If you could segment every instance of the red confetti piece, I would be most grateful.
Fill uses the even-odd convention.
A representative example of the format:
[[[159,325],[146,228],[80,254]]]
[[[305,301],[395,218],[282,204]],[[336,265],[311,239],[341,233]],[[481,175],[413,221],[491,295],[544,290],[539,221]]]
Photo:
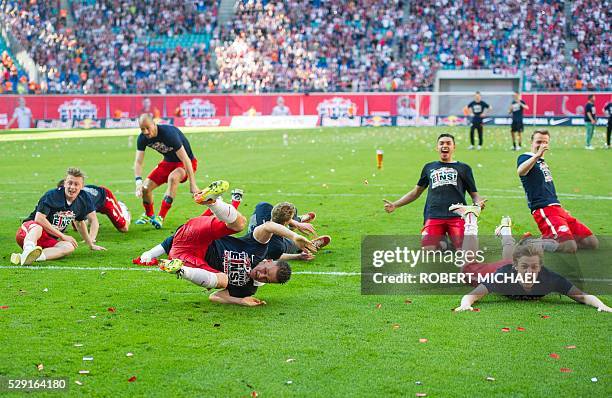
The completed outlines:
[[[9,308],[9,306],[0,306],[1,311],[2,310],[5,310]]]
[[[428,342],[428,339],[424,338],[420,338],[419,341],[420,343],[424,343]]]
[[[382,306],[383,305],[379,303],[377,304],[376,304],[375,308],[378,309],[380,309]]]
[[[551,353],[550,355],[549,353],[549,357],[555,359],[559,359],[560,357],[559,355],[555,353]]]
[[[114,307],[108,307],[107,311],[113,313],[117,312],[116,311],[116,308]]]
[[[568,349],[576,349],[576,346],[574,345],[569,345],[564,348]]]
[[[548,315],[541,315],[541,318],[546,319],[550,318],[550,316]]]
[[[526,329],[522,327],[517,327],[517,331],[525,331]]]
[[[510,328],[505,327],[500,330],[503,332],[510,332]]]
[[[257,398],[258,397],[258,393],[256,391],[252,391],[251,393],[251,397],[253,398]]]
[[[564,373],[569,373],[573,371],[569,368],[560,368],[560,371]]]
[[[137,376],[133,376],[129,378],[128,381],[129,382],[135,382],[137,378],[135,377]]]
[[[480,308],[473,308],[472,311],[475,312],[480,312],[481,311]]]

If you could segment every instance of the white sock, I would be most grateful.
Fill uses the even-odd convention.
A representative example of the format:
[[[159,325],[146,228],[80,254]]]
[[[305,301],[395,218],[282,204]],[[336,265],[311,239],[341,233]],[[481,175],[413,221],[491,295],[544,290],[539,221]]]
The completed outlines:
[[[23,252],[33,249],[36,246],[35,243],[34,243],[30,241],[25,241],[23,247]]]
[[[223,202],[222,198],[217,198],[214,204],[207,205],[214,215],[221,221],[227,224],[230,224],[237,220],[238,214],[237,210],[230,204]]]
[[[35,261],[38,262],[46,261],[46,257],[43,251],[41,254]]]
[[[560,244],[558,242],[552,239],[541,239],[540,241],[544,250],[544,251],[551,252],[555,252]]]
[[[464,218],[465,222],[464,227],[464,235],[478,235],[478,230],[477,217],[472,213],[468,213]]]
[[[216,274],[212,272],[203,269],[188,267],[181,267],[181,274],[183,279],[186,279],[199,286],[207,288],[216,288],[218,281]]]

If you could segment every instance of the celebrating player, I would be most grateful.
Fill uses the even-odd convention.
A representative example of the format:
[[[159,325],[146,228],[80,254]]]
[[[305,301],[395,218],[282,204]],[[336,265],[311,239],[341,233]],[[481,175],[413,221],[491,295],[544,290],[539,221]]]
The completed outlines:
[[[13,253],[10,260],[14,264],[29,265],[36,261],[41,261],[57,259],[68,255],[74,251],[78,245],[77,241],[71,236],[64,234],[66,228],[72,221],[76,221],[77,230],[90,248],[95,251],[107,249],[95,244],[90,237],[84,220],[88,220],[92,229],[98,227],[98,220],[90,197],[82,190],[84,183],[84,175],[78,168],[69,168],[62,187],[48,191],[42,196],[33,212],[26,218],[16,234],[16,240],[19,246],[23,248],[23,253]]]
[[[538,129],[531,136],[531,152],[521,154],[517,160],[517,171],[527,196],[528,206],[544,238],[549,240],[543,247],[548,251],[557,251],[571,253],[575,253],[577,249],[596,249],[598,245],[598,240],[593,234],[590,229],[568,213],[561,205],[556,193],[552,175],[548,166],[543,157],[545,152],[549,149],[550,135],[546,129]]]
[[[607,127],[606,138],[606,149],[610,149],[611,142],[612,124],[612,101],[609,101],[604,108],[605,113],[608,115]]]
[[[510,104],[509,112],[512,116],[511,133],[513,146],[512,149],[514,151],[518,151],[522,146],[522,134],[524,129],[523,118],[523,111],[529,109],[525,102],[521,98],[521,94],[516,90],[511,106]],[[517,143],[517,136],[518,138],[518,146]]]
[[[471,292],[463,297],[460,305],[454,311],[471,311],[474,303],[490,293],[498,293],[513,299],[524,300],[538,299],[550,293],[555,292],[569,297],[578,302],[595,307],[599,311],[612,312],[612,309],[595,296],[584,293],[565,278],[543,266],[543,254],[542,241],[535,239],[524,239],[515,246],[512,234],[510,217],[503,217],[501,224],[495,231],[502,240],[502,260],[490,264],[478,263],[467,264],[462,269],[462,273],[471,274],[473,281],[477,281],[476,275],[485,276],[489,274],[500,274],[504,277],[495,278],[490,282],[476,283],[476,288]],[[464,242],[463,250],[474,252],[478,250],[477,234],[478,230],[476,212],[469,206],[458,206],[454,210],[465,218],[466,224],[466,235]]]
[[[291,231],[287,228],[271,221],[265,223],[255,228],[251,234],[240,238],[229,236],[242,230],[246,224],[246,219],[232,206],[223,202],[219,196],[228,189],[229,184],[224,181],[217,181],[195,196],[196,202],[205,204],[214,215],[195,217],[177,229],[176,233],[157,246],[141,255],[140,260],[146,262],[165,253],[168,253],[168,261],[163,261],[161,268],[166,271],[177,274],[182,278],[202,287],[224,289],[211,294],[210,300],[218,303],[235,304],[250,306],[266,304],[253,296],[262,283],[286,283],[291,275],[291,269],[285,261],[275,261],[265,260],[268,244],[271,238],[275,234],[292,240],[298,248],[316,253],[316,246],[306,238]]]
[[[195,178],[195,172],[197,168],[197,161],[185,136],[178,128],[168,125],[156,124],[150,114],[142,114],[139,119],[141,133],[138,137],[134,169],[137,196],[142,197],[145,213],[134,223],[141,225],[150,223],[157,229],[161,228],[163,221],[172,205],[179,184],[189,180],[191,194],[199,191]],[[145,148],[150,147],[163,155],[163,159],[143,182],[141,175]],[[155,216],[153,202],[153,189],[168,182],[168,187],[164,195],[159,213]]]
[[[447,233],[456,248],[461,247],[464,231],[464,222],[462,218],[452,213],[448,208],[454,204],[466,204],[464,193],[468,192],[479,211],[484,205],[484,201],[478,194],[471,167],[464,163],[456,161],[452,158],[456,148],[453,135],[448,134],[441,134],[437,141],[437,150],[441,160],[428,163],[423,167],[420,179],[412,190],[394,202],[385,200],[384,210],[389,213],[416,200],[428,187],[428,192],[424,212],[425,223],[422,232],[422,246],[429,250],[436,249],[443,238]]]
[[[487,115],[487,110],[491,111],[492,107],[488,104],[481,100],[480,92],[476,92],[474,101],[471,102],[467,105],[467,109],[471,117],[470,138],[470,142],[471,144],[468,149],[474,149],[475,139],[474,135],[474,131],[477,130],[479,142],[477,148],[479,151],[482,147],[483,143],[483,118]]]
[[[250,235],[255,228],[269,221],[288,227],[295,229],[308,234],[316,234],[315,228],[310,223],[317,217],[313,211],[299,217],[296,215],[297,211],[294,205],[288,202],[281,202],[274,206],[269,203],[262,202],[257,204],[254,212],[250,219],[248,229]],[[302,251],[294,244],[292,240],[274,234],[270,240],[266,257],[273,260],[283,260],[285,261],[298,260],[310,261],[315,257],[307,251]],[[311,242],[316,246],[317,250],[328,245],[332,239],[329,236],[325,235],[314,238]]]
[[[89,184],[83,187],[82,190],[88,194],[93,204],[94,208],[97,213],[105,214],[119,232],[128,232],[131,216],[127,207],[123,202],[117,200],[112,191],[106,187]],[[94,243],[97,237],[98,229],[97,225],[92,225],[90,228],[89,233],[91,239]],[[57,188],[64,186],[64,179],[58,182]]]
[[[591,143],[597,121],[596,116],[596,109],[594,103],[596,97],[592,94],[588,96],[588,101],[585,107],[584,121],[586,128],[586,142],[585,149],[589,150],[593,150],[594,148]]]

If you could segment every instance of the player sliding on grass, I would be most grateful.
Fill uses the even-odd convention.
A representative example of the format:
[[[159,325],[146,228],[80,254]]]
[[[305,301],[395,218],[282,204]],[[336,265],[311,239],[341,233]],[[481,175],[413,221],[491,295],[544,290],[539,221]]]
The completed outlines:
[[[565,295],[578,302],[595,307],[600,311],[612,312],[611,308],[602,303],[597,297],[584,293],[565,278],[543,266],[543,257],[542,240],[530,238],[524,239],[516,245],[512,235],[510,217],[503,217],[495,232],[502,239],[502,260],[492,263],[473,263],[465,265],[462,269],[463,273],[472,274],[472,281],[477,280],[477,275],[500,274],[499,280],[511,280],[505,283],[498,283],[494,281],[481,283],[471,292],[463,297],[460,305],[455,311],[473,310],[472,305],[483,297],[490,293],[497,293],[513,299],[524,300],[538,299],[550,293],[557,293]],[[466,226],[462,250],[474,253],[479,250],[478,239],[478,209],[474,206],[454,206],[454,211],[463,217]]]
[[[544,128],[533,132],[531,139],[531,152],[520,155],[517,160],[517,171],[525,191],[529,208],[545,240],[543,244],[544,250],[574,253],[579,249],[596,249],[600,243],[589,228],[571,215],[562,207],[556,193],[552,175],[548,166],[543,157],[545,152],[549,149],[550,135]]]
[[[478,194],[471,167],[464,163],[456,161],[452,158],[456,148],[453,135],[448,134],[442,134],[438,137],[436,149],[441,160],[428,163],[423,167],[420,179],[412,190],[394,202],[385,200],[384,210],[389,213],[418,199],[425,189],[429,188],[424,211],[425,224],[422,230],[422,245],[425,249],[432,250],[436,249],[447,233],[456,248],[461,247],[463,237],[464,221],[449,210],[449,206],[458,203],[466,205],[465,195],[467,191],[474,202],[480,207],[484,207],[484,201]]]
[[[141,261],[148,262],[164,253],[168,253],[168,260],[161,261],[161,269],[171,273],[176,273],[182,278],[202,287],[223,289],[208,296],[212,302],[250,306],[266,304],[253,296],[262,283],[286,283],[291,275],[291,269],[285,261],[265,260],[268,243],[275,234],[292,240],[299,249],[316,252],[316,246],[306,238],[291,231],[282,225],[269,221],[255,228],[251,234],[241,238],[229,236],[242,230],[246,225],[246,218],[232,206],[223,202],[219,196],[228,189],[229,185],[226,181],[216,181],[203,191],[194,196],[196,202],[207,206],[213,214],[193,218],[177,229],[176,233],[157,246],[141,255]]]
[[[23,253],[13,253],[10,260],[14,264],[28,265],[36,261],[41,261],[57,259],[68,255],[74,251],[78,245],[77,241],[72,237],[63,233],[69,225],[75,220],[77,229],[91,250],[107,250],[95,244],[90,237],[84,220],[88,220],[92,229],[98,227],[98,221],[93,204],[89,196],[82,190],[84,183],[84,175],[78,168],[69,168],[62,187],[48,191],[40,199],[35,209],[20,227],[16,234],[16,240],[19,246],[23,248]]]
[[[197,168],[197,161],[185,136],[178,128],[168,125],[156,124],[150,114],[144,114],[139,117],[141,133],[138,137],[134,168],[136,187],[136,196],[142,197],[145,213],[134,223],[140,225],[150,223],[157,229],[162,227],[163,221],[172,205],[179,184],[189,180],[191,194],[199,191],[195,178],[195,172]],[[163,159],[143,182],[141,175],[145,148],[150,147],[163,155]],[[166,191],[158,214],[154,215],[153,198],[153,190],[159,186],[168,183],[168,187]]]
[[[255,228],[269,221],[291,228],[296,229],[303,233],[316,235],[315,228],[310,224],[316,217],[315,212],[309,212],[301,216],[297,217],[297,211],[294,205],[288,202],[281,202],[274,206],[266,202],[258,203],[250,220],[248,230],[251,235]],[[269,241],[266,257],[273,260],[281,260],[285,261],[298,260],[309,261],[315,258],[313,254],[299,249],[292,240],[278,235],[273,235]],[[329,236],[325,235],[314,238],[312,242],[318,250],[328,245],[332,239]]]

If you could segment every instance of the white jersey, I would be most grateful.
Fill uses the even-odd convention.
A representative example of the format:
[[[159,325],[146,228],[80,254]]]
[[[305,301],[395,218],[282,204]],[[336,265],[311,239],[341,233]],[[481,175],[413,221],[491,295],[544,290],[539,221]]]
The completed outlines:
[[[31,108],[23,107],[18,107],[14,110],[13,117],[14,118],[16,118],[18,122],[18,128],[22,129],[29,128],[31,127],[31,123],[32,113],[30,109]]]

